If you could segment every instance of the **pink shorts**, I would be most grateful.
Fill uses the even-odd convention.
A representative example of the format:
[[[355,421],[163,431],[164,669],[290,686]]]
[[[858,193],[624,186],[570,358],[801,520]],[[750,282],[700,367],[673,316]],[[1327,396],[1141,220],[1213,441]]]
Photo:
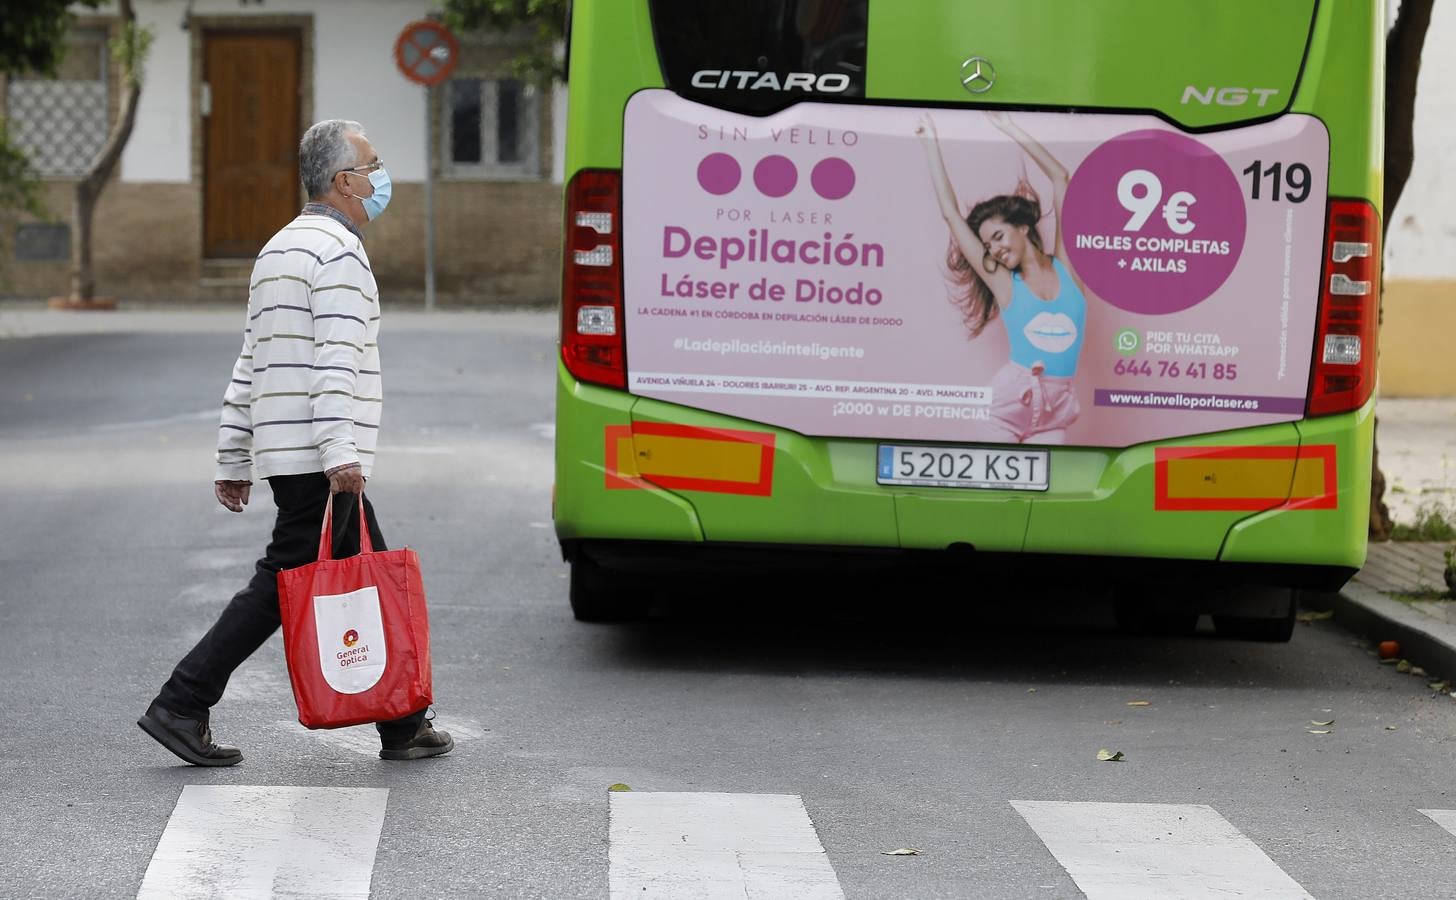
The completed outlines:
[[[999,430],[1004,431],[1009,440],[1024,443],[1041,433],[1066,430],[1080,415],[1080,405],[1071,379],[1042,375],[1040,368],[1029,370],[1015,363],[1007,363],[992,379],[993,402],[991,408],[992,419]],[[1064,439],[1065,435],[1046,435]]]

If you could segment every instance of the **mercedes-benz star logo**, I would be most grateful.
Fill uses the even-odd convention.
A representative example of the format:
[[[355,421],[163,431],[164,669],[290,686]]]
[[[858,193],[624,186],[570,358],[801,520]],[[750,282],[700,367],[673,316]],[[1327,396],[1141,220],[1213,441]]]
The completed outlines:
[[[970,92],[976,94],[984,93],[993,87],[996,79],[995,69],[991,62],[983,57],[973,56],[963,62],[961,68],[961,83]]]

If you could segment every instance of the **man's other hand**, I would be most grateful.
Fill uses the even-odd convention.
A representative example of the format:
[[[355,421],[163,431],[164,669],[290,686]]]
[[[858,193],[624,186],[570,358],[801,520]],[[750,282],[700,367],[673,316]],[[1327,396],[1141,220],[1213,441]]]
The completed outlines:
[[[215,494],[220,504],[234,512],[242,512],[244,506],[248,504],[250,497],[251,481],[221,480],[215,482]]]
[[[336,467],[326,473],[329,480],[331,493],[340,493],[361,494],[365,486],[365,479],[362,473],[362,467],[357,463]]]

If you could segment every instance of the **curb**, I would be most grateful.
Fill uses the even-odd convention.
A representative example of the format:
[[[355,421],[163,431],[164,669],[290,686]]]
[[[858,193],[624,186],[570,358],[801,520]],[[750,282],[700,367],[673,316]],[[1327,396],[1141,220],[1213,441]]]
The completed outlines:
[[[1314,604],[1334,611],[1334,620],[1344,628],[1372,641],[1397,640],[1401,646],[1400,656],[1425,669],[1432,678],[1456,678],[1456,626],[1442,622],[1416,611],[1376,590],[1351,581],[1337,594],[1324,595]]]

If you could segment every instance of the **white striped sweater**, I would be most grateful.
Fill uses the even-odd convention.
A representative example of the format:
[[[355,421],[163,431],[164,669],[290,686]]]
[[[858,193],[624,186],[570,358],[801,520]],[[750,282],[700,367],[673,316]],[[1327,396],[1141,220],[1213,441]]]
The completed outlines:
[[[304,213],[275,235],[262,250],[253,267],[243,345],[224,396],[217,455],[217,480],[252,480],[254,468],[259,478],[326,471],[340,465],[359,462],[366,477],[371,472],[382,409],[382,387],[377,340],[380,318],[377,286],[361,241],[353,232],[329,216]]]

